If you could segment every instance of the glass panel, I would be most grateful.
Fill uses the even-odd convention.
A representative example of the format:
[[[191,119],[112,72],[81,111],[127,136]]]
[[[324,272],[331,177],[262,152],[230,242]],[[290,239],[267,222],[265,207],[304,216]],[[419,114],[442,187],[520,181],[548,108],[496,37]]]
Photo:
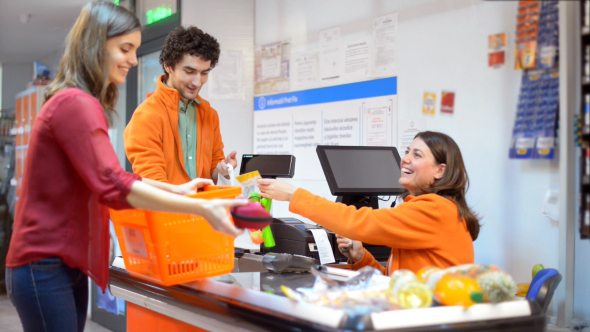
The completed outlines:
[[[157,85],[156,84],[157,80],[160,75],[164,74],[162,67],[159,62],[160,50],[154,52],[141,57],[139,60],[138,73],[138,94],[138,104],[142,103],[147,97],[147,94],[153,93],[156,89]]]
[[[137,10],[136,12],[141,22],[142,26],[148,25],[163,19],[172,15],[177,12],[177,0],[137,0],[136,5]]]

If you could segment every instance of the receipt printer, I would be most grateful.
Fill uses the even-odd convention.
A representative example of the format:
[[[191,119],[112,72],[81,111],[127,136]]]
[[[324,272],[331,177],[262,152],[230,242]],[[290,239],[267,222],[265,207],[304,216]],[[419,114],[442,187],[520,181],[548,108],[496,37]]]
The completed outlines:
[[[347,261],[347,257],[342,254],[338,249],[335,233],[315,224],[308,224],[294,218],[273,218],[272,223],[270,226],[276,243],[276,247],[268,248],[261,244],[261,251],[264,253],[272,252],[273,253],[285,253],[304,256],[316,259],[319,259],[319,253],[311,229],[325,229],[331,245],[335,260],[339,262]],[[363,245],[379,262],[386,262],[391,252],[391,248],[363,243]]]
[[[273,218],[273,222],[270,226],[276,243],[276,247],[266,248],[263,244],[260,249],[264,253],[270,252],[277,253],[285,253],[304,256],[316,259],[319,259],[319,254],[311,229],[324,229],[320,226],[306,223],[294,218]],[[333,250],[342,256],[337,249],[337,243],[333,232],[327,231],[329,240]]]

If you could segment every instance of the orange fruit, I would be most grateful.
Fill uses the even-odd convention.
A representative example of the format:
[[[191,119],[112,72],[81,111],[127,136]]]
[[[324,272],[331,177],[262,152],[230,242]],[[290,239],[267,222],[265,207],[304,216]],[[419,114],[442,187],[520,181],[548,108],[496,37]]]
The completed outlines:
[[[516,295],[520,297],[526,297],[527,294],[529,289],[530,285],[529,283],[521,283],[517,284],[517,293]]]
[[[264,238],[262,236],[262,231],[258,230],[256,231],[255,231],[250,234],[251,240],[254,244],[261,244],[264,242]]]
[[[447,274],[439,280],[435,287],[434,294],[440,304],[451,306],[458,305],[469,307],[477,303],[483,302],[483,295],[480,287],[476,280],[470,277]]]

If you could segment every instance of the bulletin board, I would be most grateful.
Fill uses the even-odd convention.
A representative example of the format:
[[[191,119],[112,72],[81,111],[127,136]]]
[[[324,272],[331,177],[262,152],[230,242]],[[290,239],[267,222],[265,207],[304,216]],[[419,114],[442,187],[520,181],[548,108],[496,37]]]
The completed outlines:
[[[255,59],[255,80],[253,150],[255,154],[292,154],[297,158],[295,178],[302,180],[325,180],[316,152],[317,145],[397,146],[397,13],[392,12],[374,17],[365,17],[361,26],[354,21],[327,28],[316,27],[304,37],[296,32],[292,36],[287,33],[276,40],[269,40],[256,46]],[[310,33],[315,38],[308,38]]]
[[[295,173],[298,179],[323,180],[324,176],[316,152],[317,145],[382,146],[395,145],[397,112],[397,77],[383,79],[288,93],[255,97],[254,130],[254,150],[256,154],[291,154],[297,157]]]

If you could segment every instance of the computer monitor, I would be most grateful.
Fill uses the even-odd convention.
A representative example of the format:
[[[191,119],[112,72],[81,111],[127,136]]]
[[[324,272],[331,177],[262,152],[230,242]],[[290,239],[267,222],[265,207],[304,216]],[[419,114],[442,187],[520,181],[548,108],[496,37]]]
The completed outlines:
[[[263,178],[290,178],[294,177],[295,163],[296,158],[291,155],[260,155],[247,154],[243,155],[240,170],[240,175],[254,171],[258,171]]]
[[[395,147],[353,146],[335,146],[319,145],[316,150],[332,195],[338,195],[338,201],[359,207],[366,206],[377,208],[377,196],[398,195],[404,191],[404,187],[400,185],[398,181],[401,175],[400,162],[400,157]]]

